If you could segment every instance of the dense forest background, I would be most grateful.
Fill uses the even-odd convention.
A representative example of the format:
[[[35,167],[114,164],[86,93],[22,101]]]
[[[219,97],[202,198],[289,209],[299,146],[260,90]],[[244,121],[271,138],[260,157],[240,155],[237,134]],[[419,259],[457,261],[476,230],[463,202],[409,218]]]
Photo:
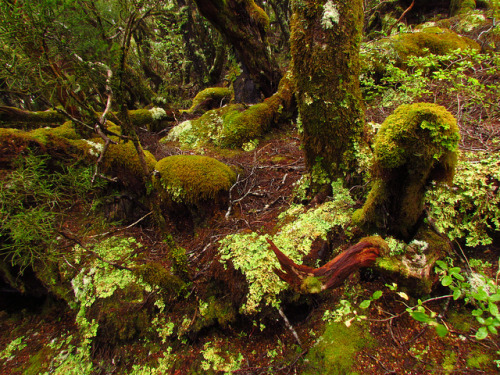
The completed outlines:
[[[206,0],[141,1],[137,0],[0,0],[0,295],[0,373],[11,374],[348,374],[476,374],[499,372],[500,233],[500,3],[496,0],[353,0]]]

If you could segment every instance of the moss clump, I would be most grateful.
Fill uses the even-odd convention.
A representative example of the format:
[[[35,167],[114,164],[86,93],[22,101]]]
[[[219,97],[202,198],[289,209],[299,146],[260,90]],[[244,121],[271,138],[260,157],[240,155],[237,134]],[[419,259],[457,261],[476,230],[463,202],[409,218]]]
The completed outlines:
[[[170,199],[175,202],[195,205],[202,201],[216,199],[222,192],[227,192],[236,179],[236,174],[230,167],[219,161],[210,157],[193,155],[176,155],[162,159],[156,164],[154,184],[162,197]]]
[[[193,100],[192,106],[184,112],[191,114],[202,114],[208,110],[220,107],[230,102],[231,98],[234,94],[231,88],[221,87],[213,87],[202,90],[198,93]]]
[[[468,368],[473,368],[483,370],[491,369],[491,364],[493,363],[493,359],[491,355],[488,354],[483,351],[478,350],[474,350],[468,355],[466,363]]]
[[[450,3],[450,16],[454,16],[466,13],[472,11],[476,9],[476,1],[474,0],[451,0]]]
[[[458,127],[454,118],[444,107],[429,103],[418,103],[410,105],[402,105],[384,121],[374,143],[374,174],[379,178],[374,182],[364,207],[353,214],[353,221],[366,230],[392,234],[401,239],[408,239],[415,233],[417,224],[422,215],[424,194],[428,183],[432,180],[443,181],[452,181],[456,162],[456,151],[460,137]]]
[[[311,348],[306,356],[304,374],[324,374],[337,375],[348,374],[354,364],[355,357],[359,352],[365,348],[373,346],[374,340],[367,329],[366,325],[358,323],[354,323],[349,327],[342,323],[331,322],[326,327],[325,331],[315,345]]]
[[[102,160],[101,167],[103,172],[113,177],[116,177],[121,184],[133,191],[143,191],[149,178],[145,173],[141,165],[140,160],[135,147],[131,140],[125,143],[110,144]],[[149,170],[152,171],[156,163],[154,156],[148,151],[144,151],[145,160]],[[102,144],[100,138],[97,143]]]
[[[408,56],[424,56],[430,53],[437,55],[444,55],[454,50],[460,49],[465,50],[469,49],[480,50],[479,44],[471,39],[461,36],[450,30],[437,27],[429,27],[417,32],[402,34],[392,37],[394,49],[402,61],[406,60]]]
[[[186,285],[180,278],[167,271],[161,264],[154,262],[139,266],[134,269],[135,274],[142,279],[142,281],[150,285],[158,286],[162,292],[172,296],[176,296],[179,295]]]
[[[281,81],[277,93],[268,98],[264,102],[247,107],[241,104],[234,104],[205,112],[200,118],[184,122],[173,128],[168,135],[161,142],[178,141],[185,147],[194,148],[209,144],[225,148],[233,148],[240,147],[246,142],[262,136],[272,125],[290,117],[293,111],[293,91],[289,75],[286,75]]]

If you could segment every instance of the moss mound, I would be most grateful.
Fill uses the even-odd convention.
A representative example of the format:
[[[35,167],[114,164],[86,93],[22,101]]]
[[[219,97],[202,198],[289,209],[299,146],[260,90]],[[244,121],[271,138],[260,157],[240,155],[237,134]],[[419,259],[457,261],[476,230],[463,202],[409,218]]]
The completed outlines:
[[[231,88],[221,87],[213,87],[202,90],[198,93],[193,100],[192,106],[184,112],[191,114],[201,114],[211,109],[217,108],[230,102],[232,97],[234,94]]]
[[[333,322],[328,324],[325,331],[316,344],[311,349],[306,357],[306,364],[304,374],[326,374],[335,375],[348,374],[353,366],[356,354],[365,348],[373,345],[373,339],[364,325],[355,323],[349,327],[342,323],[337,323]]]
[[[145,184],[148,182],[149,178],[142,169],[138,154],[133,143],[129,141],[130,142],[115,144],[110,144],[102,160],[101,167],[104,173],[117,178],[120,183],[134,191],[140,191],[145,189]],[[152,171],[157,161],[149,151],[144,151],[144,156],[149,170]],[[98,140],[98,144],[102,144],[102,140]]]
[[[210,157],[193,155],[176,155],[167,157],[159,161],[155,167],[156,175],[154,183],[161,195],[170,199],[175,202],[195,205],[201,201],[215,199],[223,192],[227,192],[236,179],[236,173],[229,167],[223,163]]]
[[[440,55],[444,55],[454,50],[459,49],[465,50],[470,49],[480,50],[479,44],[473,40],[459,35],[448,29],[436,27],[429,27],[417,32],[398,35],[392,38],[393,42],[393,47],[402,61],[406,60],[408,56],[423,56],[429,53]]]
[[[431,180],[452,180],[457,159],[456,152],[460,136],[458,127],[454,118],[444,107],[430,103],[418,103],[410,105],[402,105],[384,121],[375,141],[374,175],[378,176],[363,208],[354,213],[353,220],[366,230],[394,234],[397,238],[407,239],[414,233],[415,227],[423,212],[423,200],[427,184]]]

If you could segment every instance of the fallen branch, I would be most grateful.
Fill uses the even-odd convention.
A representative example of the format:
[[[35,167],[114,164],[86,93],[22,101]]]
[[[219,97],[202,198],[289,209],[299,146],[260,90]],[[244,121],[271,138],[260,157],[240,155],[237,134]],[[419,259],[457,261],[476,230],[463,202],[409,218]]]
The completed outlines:
[[[359,268],[370,266],[386,247],[385,241],[378,236],[363,238],[360,242],[338,255],[332,260],[319,268],[314,268],[304,265],[298,265],[280,251],[270,239],[266,239],[277,258],[283,270],[275,269],[275,273],[284,281],[291,285],[295,290],[311,293],[317,293],[323,290],[335,288],[341,285],[344,280],[351,274]]]

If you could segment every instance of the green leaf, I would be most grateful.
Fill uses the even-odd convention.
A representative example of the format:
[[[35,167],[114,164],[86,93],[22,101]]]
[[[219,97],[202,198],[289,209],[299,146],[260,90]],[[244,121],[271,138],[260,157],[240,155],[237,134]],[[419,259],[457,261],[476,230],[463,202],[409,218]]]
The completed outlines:
[[[461,293],[460,289],[455,289],[453,293],[453,298],[454,300],[458,300],[460,298],[461,294]]]
[[[436,263],[441,269],[446,270],[448,269],[448,267],[446,263],[443,261],[439,260],[437,261],[436,262]]]
[[[488,325],[490,326],[487,326],[488,330],[493,334],[496,335],[498,334],[498,330],[492,325]]]
[[[452,284],[453,280],[451,276],[447,275],[445,276],[444,276],[441,282],[443,286],[448,286]]]
[[[472,295],[476,300],[481,301],[486,301],[488,299],[488,295],[483,289],[479,289],[477,293],[473,293]]]
[[[379,291],[375,291],[372,296],[372,300],[376,300],[382,297],[383,293],[382,291],[378,290]]]
[[[426,314],[422,312],[417,312],[415,311],[410,313],[410,316],[414,319],[420,322],[427,323],[432,320],[431,319],[427,314]]]
[[[494,294],[490,296],[489,299],[492,302],[496,302],[500,301],[500,294]]]
[[[439,324],[435,327],[437,333],[439,337],[443,337],[447,335],[448,331],[448,330],[445,325]]]
[[[479,323],[484,325],[486,322],[487,321],[483,318],[479,316],[476,317],[476,318]]]
[[[472,315],[477,317],[482,315],[483,314],[483,310],[479,309],[474,309],[476,310],[473,310],[471,314],[472,314]]]
[[[499,310],[497,305],[494,303],[490,301],[488,305],[489,309],[489,312],[492,314],[490,315],[497,316],[499,314]]]
[[[369,300],[365,300],[361,302],[359,306],[360,308],[365,309],[369,307],[371,303],[371,301]]]
[[[480,327],[475,336],[477,338],[475,339],[481,340],[485,339],[488,335],[488,331],[486,327]]]

